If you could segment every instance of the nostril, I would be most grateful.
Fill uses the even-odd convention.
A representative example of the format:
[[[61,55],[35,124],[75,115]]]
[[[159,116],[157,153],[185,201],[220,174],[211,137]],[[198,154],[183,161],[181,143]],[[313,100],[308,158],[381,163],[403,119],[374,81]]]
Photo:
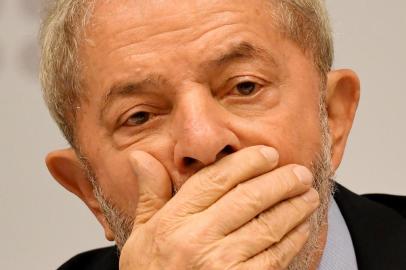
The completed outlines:
[[[193,158],[188,157],[184,157],[183,159],[183,163],[185,167],[188,167],[194,164],[194,162],[195,164],[197,160]]]
[[[232,146],[228,145],[225,147],[224,147],[222,151],[221,152],[221,153],[228,154],[234,153],[235,151]]]
[[[221,152],[218,153],[216,157],[216,161],[217,161],[230,154],[234,153],[235,151],[233,147],[229,145],[228,145],[224,147]]]
[[[195,158],[189,157],[183,157],[182,162],[183,167],[188,168],[195,168],[199,169],[205,166],[217,161],[230,154],[235,152],[235,150],[232,146],[228,145],[227,144],[215,157],[215,159],[209,159],[205,160],[205,159],[200,160]]]

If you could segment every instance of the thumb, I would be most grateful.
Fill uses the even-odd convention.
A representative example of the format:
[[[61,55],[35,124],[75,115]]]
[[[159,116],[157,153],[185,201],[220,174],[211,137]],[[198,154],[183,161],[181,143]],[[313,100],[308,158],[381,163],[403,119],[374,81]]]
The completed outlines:
[[[160,162],[151,155],[143,151],[132,151],[129,158],[133,171],[137,178],[138,182],[138,201],[136,209],[134,224],[134,228],[145,223],[160,209],[169,201],[172,196],[172,183],[166,170]]]

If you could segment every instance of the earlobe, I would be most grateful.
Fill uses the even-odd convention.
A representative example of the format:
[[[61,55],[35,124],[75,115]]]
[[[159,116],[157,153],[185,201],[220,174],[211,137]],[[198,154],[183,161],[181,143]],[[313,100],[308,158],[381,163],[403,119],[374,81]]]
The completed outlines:
[[[345,69],[346,70],[338,70],[330,72],[328,76],[326,101],[330,134],[331,135],[332,151],[332,164],[334,171],[340,165],[347,141],[354,119],[360,96],[360,83],[357,75],[353,71]]]
[[[61,184],[64,188],[78,196],[88,207],[96,217],[103,227],[105,232],[106,238],[111,241],[114,240],[114,235],[109,226],[97,200],[94,195],[93,190],[93,186],[89,180],[87,171],[82,165],[74,150],[71,148],[59,150],[49,153],[46,158],[46,164],[50,172],[56,181]]]

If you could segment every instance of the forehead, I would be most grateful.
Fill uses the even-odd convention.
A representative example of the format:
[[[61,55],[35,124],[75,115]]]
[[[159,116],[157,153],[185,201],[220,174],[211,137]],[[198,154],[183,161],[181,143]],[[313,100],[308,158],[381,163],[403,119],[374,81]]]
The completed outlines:
[[[205,17],[208,15],[219,15],[223,17],[225,12],[240,12],[245,14],[249,14],[253,11],[258,15],[267,11],[270,6],[270,0],[252,0],[248,1],[238,0],[173,0],[118,0],[96,0],[94,5],[93,14],[93,22],[98,23],[109,22],[112,18],[119,19],[124,23],[129,20],[133,23],[137,22],[144,25],[159,23],[168,19],[172,22],[177,21],[181,23],[187,24],[191,21],[197,19],[213,19]]]
[[[199,42],[214,40],[220,36],[224,40],[224,34],[229,33],[228,39],[237,34],[238,30],[251,28],[250,31],[260,31],[270,27],[269,18],[269,1],[254,0],[248,1],[235,0],[231,1],[188,0],[154,1],[137,1],[121,0],[111,1],[101,0],[96,3],[91,21],[86,30],[86,46],[91,47],[96,47],[100,50],[112,50],[127,49],[130,44],[138,49],[138,54],[155,50],[162,50],[169,47],[174,44],[178,46],[193,44],[195,50],[199,49]]]
[[[85,38],[80,50],[82,78],[86,91],[85,97],[87,113],[82,113],[81,117],[88,118],[103,115],[111,93],[158,93],[162,96],[170,97],[171,102],[175,103],[187,95],[190,86],[207,87],[218,86],[231,77],[237,75],[254,75],[255,71],[265,73],[274,79],[286,78],[291,81],[295,73],[294,80],[301,81],[318,79],[309,57],[305,56],[298,46],[283,37],[273,25],[272,7],[269,0],[225,0],[221,1],[199,0],[163,0],[159,1],[147,0],[98,0],[95,5],[93,15],[86,28]],[[206,63],[228,63],[217,68]],[[225,59],[239,59],[242,61],[221,61]]]
[[[96,1],[92,17],[85,31],[85,38],[80,51],[81,63],[87,68],[93,69],[108,68],[116,71],[126,65],[144,70],[147,66],[157,68],[165,61],[199,65],[200,60],[214,58],[232,44],[253,40],[267,44],[272,36],[271,32],[272,20],[270,13],[269,1],[261,0],[240,1],[240,0],[223,1],[203,0],[169,0],[151,1],[117,0],[113,1],[105,0]]]

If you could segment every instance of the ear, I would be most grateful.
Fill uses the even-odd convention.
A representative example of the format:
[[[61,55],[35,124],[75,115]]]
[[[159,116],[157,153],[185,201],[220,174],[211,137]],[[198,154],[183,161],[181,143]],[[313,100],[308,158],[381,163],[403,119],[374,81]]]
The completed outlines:
[[[79,197],[88,207],[96,217],[104,229],[106,238],[112,242],[114,239],[114,234],[110,228],[97,200],[93,193],[93,187],[88,177],[87,171],[82,165],[74,150],[71,148],[55,151],[48,154],[46,158],[46,164],[53,177],[65,188]]]
[[[327,94],[326,101],[329,126],[332,143],[332,164],[334,171],[338,168],[341,162],[347,141],[354,119],[360,96],[360,82],[357,75],[352,70],[339,70],[329,72],[327,84]]]

